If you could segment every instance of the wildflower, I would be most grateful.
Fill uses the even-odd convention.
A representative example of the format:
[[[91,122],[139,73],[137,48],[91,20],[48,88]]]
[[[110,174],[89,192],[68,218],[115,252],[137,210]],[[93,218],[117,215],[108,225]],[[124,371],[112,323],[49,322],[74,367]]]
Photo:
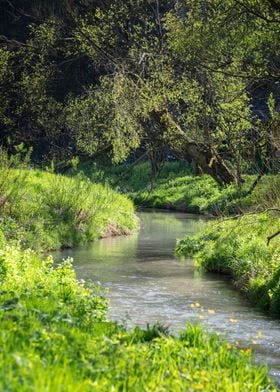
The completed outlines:
[[[208,314],[215,314],[215,310],[209,309],[208,310]]]
[[[255,345],[257,344],[257,341],[256,340],[252,340],[252,344]]]
[[[200,307],[200,305],[198,302],[196,303],[195,304],[196,307]]]
[[[249,355],[251,353],[251,349],[247,348],[249,349],[240,349],[240,351],[241,353]]]
[[[237,320],[233,318],[231,318],[228,320],[232,323],[237,323]]]
[[[193,308],[195,307],[195,304],[192,303],[190,306]]]
[[[194,389],[201,390],[205,389],[204,388],[204,385],[200,383],[196,383],[198,384],[194,384]]]

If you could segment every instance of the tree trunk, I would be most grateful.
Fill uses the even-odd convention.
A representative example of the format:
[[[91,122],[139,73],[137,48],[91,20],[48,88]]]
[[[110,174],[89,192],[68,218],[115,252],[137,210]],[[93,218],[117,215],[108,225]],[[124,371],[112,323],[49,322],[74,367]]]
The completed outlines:
[[[167,134],[170,129],[175,129],[175,134],[170,139],[170,148],[192,159],[203,172],[210,175],[217,182],[222,185],[232,184],[235,180],[235,177],[219,154],[210,146],[203,143],[195,142],[189,139],[186,133],[178,123],[166,109],[162,111],[153,111],[151,115],[155,121],[163,127],[163,129]],[[176,146],[179,139],[180,149]]]
[[[235,176],[231,172],[222,159],[217,153],[210,148],[202,144],[200,144],[193,142],[191,142],[184,145],[184,153],[190,157],[204,173],[209,174],[213,178],[220,184],[229,184],[235,181]]]

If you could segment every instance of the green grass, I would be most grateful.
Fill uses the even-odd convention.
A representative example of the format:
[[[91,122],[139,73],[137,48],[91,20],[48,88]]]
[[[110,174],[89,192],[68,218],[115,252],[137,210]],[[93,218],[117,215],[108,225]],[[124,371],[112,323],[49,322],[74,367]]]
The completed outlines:
[[[107,182],[112,185],[114,184],[121,192],[128,193],[141,191],[145,188],[150,189],[159,182],[174,179],[188,175],[192,173],[190,166],[184,162],[180,161],[174,162],[165,162],[157,178],[153,178],[151,167],[149,162],[142,162],[133,167],[128,163],[109,167],[95,164],[97,163],[81,165],[77,168],[94,182]]]
[[[107,319],[108,299],[101,287],[77,281],[70,259],[55,267],[52,257],[43,259],[33,250],[25,248],[31,246],[40,250],[70,246],[93,240],[101,235],[127,233],[136,227],[133,205],[131,201],[113,191],[106,185],[93,184],[82,175],[69,177],[33,170],[27,170],[25,166],[15,165],[2,161],[0,188],[0,283],[0,390],[7,391],[106,391],[220,391],[277,391],[265,366],[256,366],[249,350],[233,347],[213,334],[203,331],[199,326],[189,325],[176,337],[170,335],[167,329],[160,325],[130,331]],[[170,170],[169,181],[173,181]]]
[[[183,211],[193,213],[210,213],[218,216],[238,213],[247,211],[260,205],[271,205],[278,196],[277,190],[280,186],[280,180],[279,176],[271,175],[264,176],[258,185],[251,194],[247,192],[257,176],[249,175],[244,176],[245,182],[240,190],[233,184],[223,187],[216,183],[210,176],[206,175],[198,176],[188,175],[183,177],[178,177],[174,179],[167,178],[159,180],[153,188],[136,191],[130,194],[136,205],[155,208],[160,208]]]
[[[137,206],[167,209],[182,211],[193,213],[210,213],[214,215],[233,214],[242,211],[246,211],[261,204],[271,205],[277,196],[280,184],[280,180],[279,176],[273,175],[265,175],[253,192],[249,195],[247,194],[250,187],[256,178],[256,175],[244,175],[245,182],[239,191],[234,184],[224,187],[216,183],[210,176],[206,175],[197,176],[193,175],[190,166],[184,162],[176,161],[178,162],[166,162],[161,171],[156,179],[153,178],[150,166],[148,162],[140,163],[134,167],[124,176],[121,175],[129,168],[129,164],[109,168],[105,168],[95,165],[88,165],[78,168],[95,182],[108,183],[115,187],[119,191],[129,195],[133,200]]]
[[[278,231],[280,228],[279,217],[278,213],[272,213],[255,214],[244,216],[238,219],[234,219],[211,223],[208,228],[198,235],[194,237],[189,237],[177,243],[176,251],[178,255],[188,255],[194,257],[197,265],[202,267],[207,270],[230,275],[233,279],[235,286],[244,292],[252,302],[276,316],[280,318],[280,237],[275,237],[267,246],[267,237]]]
[[[21,250],[17,244],[7,243],[1,233],[0,238],[0,278],[1,282],[0,305],[0,389],[4,391],[47,391],[51,392],[62,391],[153,391],[243,391],[277,391],[265,367],[254,365],[249,350],[241,350],[226,343],[215,335],[206,333],[199,327],[190,325],[176,337],[170,336],[167,330],[160,325],[129,331],[106,319],[107,301],[101,288],[78,283],[70,262],[66,261],[55,268],[51,256],[43,260],[32,250]]]
[[[94,184],[83,176],[70,177],[34,170],[9,168],[5,171],[0,172],[0,179],[4,185],[0,191],[0,199],[4,200],[0,208],[0,221],[7,238],[17,238],[26,247],[30,247],[41,250],[58,249],[62,247],[70,247],[91,241],[101,236],[127,234],[136,228],[137,224],[135,219],[133,203],[125,196],[119,194],[106,185]]]

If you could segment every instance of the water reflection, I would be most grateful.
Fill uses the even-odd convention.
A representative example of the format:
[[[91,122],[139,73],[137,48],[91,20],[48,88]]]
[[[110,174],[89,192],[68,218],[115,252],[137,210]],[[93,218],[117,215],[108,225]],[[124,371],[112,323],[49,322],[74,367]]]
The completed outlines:
[[[258,359],[266,362],[271,366],[273,375],[280,378],[280,324],[254,309],[250,305],[237,291],[233,290],[228,281],[214,274],[205,274],[194,268],[191,260],[180,262],[174,256],[174,250],[176,239],[198,232],[205,224],[205,219],[190,215],[180,213],[150,212],[140,212],[141,226],[140,232],[128,237],[119,237],[103,239],[85,247],[69,250],[56,254],[56,257],[74,256],[76,272],[79,278],[88,279],[99,281],[110,290],[110,318],[120,321],[125,321],[128,326],[152,324],[159,321],[175,332],[184,327],[187,321],[203,323],[209,329],[227,337],[233,343],[237,342],[242,347],[250,347],[254,349]]]

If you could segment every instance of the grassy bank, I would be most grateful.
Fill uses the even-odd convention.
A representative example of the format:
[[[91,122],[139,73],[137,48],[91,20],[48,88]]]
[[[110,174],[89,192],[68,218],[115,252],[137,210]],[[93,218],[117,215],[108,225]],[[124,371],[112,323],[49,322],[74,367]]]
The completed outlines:
[[[196,176],[190,175],[180,177],[160,179],[151,189],[145,189],[130,193],[136,205],[148,207],[169,209],[193,213],[209,213],[218,216],[245,212],[262,204],[270,205],[279,196],[276,190],[280,188],[280,180],[279,176],[267,175],[263,177],[258,185],[251,194],[249,190],[256,178],[256,175],[244,175],[245,181],[241,189],[237,189],[235,184],[223,187],[218,184],[209,175]]]
[[[266,368],[253,365],[249,350],[241,350],[222,341],[216,336],[205,333],[198,326],[190,326],[177,337],[171,337],[163,327],[155,326],[143,330],[137,328],[130,332],[106,319],[107,301],[100,287],[88,286],[77,282],[70,261],[54,268],[51,257],[43,260],[31,250],[21,250],[18,245],[7,243],[1,233],[0,240],[0,276],[1,282],[0,305],[0,389],[7,391],[97,391],[197,391],[277,391],[268,377]]]
[[[109,186],[93,183],[83,176],[70,177],[24,168],[14,168],[7,165],[1,168],[0,175],[0,223],[7,239],[19,239],[24,247],[30,247],[41,250],[58,249],[62,247],[69,247],[91,241],[101,236],[125,234],[136,228],[137,224],[135,219],[133,203],[126,197],[115,192]]]
[[[226,274],[231,276],[236,287],[244,292],[253,303],[268,311],[275,316],[280,317],[280,236],[273,238],[267,245],[268,237],[280,230],[279,213],[275,212],[266,213],[246,215],[240,218],[211,223],[205,231],[194,237],[189,237],[177,243],[176,251],[178,255],[187,255],[195,258],[197,265],[210,271]]]
[[[120,192],[128,194],[134,201],[137,206],[156,208],[168,209],[193,213],[210,213],[214,215],[230,214],[248,210],[252,207],[265,204],[270,205],[278,195],[276,190],[280,188],[280,180],[279,176],[267,175],[263,176],[258,185],[251,194],[247,193],[258,175],[244,175],[245,182],[240,190],[233,184],[226,187],[222,187],[209,176],[205,175],[197,176],[193,175],[190,166],[184,162],[166,162],[161,171],[156,179],[153,178],[150,166],[148,162],[143,162],[134,167],[129,170],[130,165],[123,165],[107,169],[96,166],[87,165],[80,168],[90,178],[94,181],[103,183],[106,182],[116,187]]]

